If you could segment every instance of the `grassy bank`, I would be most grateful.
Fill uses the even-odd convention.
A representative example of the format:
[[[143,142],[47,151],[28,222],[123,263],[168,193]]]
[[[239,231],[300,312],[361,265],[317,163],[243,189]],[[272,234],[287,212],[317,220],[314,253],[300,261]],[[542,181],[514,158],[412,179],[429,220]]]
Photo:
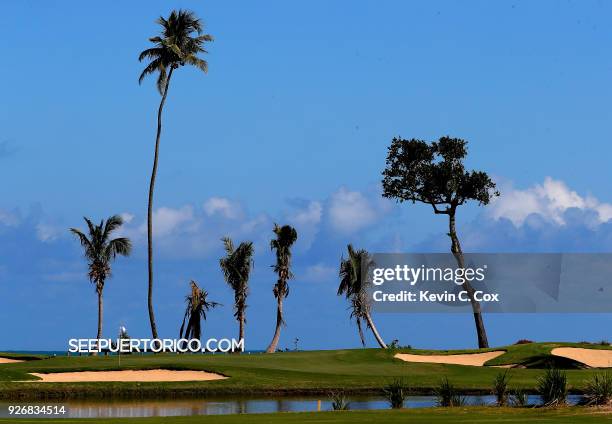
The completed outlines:
[[[159,423],[180,424],[192,424],[205,421],[209,424],[290,424],[295,423],[318,424],[353,424],[377,422],[379,424],[406,422],[416,424],[441,424],[445,423],[458,424],[488,423],[521,424],[528,422],[564,424],[571,424],[612,422],[612,413],[596,409],[579,408],[543,409],[523,409],[466,407],[450,409],[446,408],[372,411],[356,411],[300,413],[254,414],[216,416],[169,417],[149,418],[131,418],[128,422],[136,424],[155,424]],[[126,421],[126,419],[67,419],[63,418],[51,419],[19,419],[18,423],[68,423],[83,422],[117,424]],[[16,422],[16,419],[0,419],[0,423]]]
[[[28,354],[21,353],[7,352],[0,352],[0,358],[14,359],[19,360],[29,361],[36,360],[46,359],[50,357],[49,355],[35,354],[26,353]]]
[[[570,359],[557,357],[552,355],[551,352],[554,348],[565,347],[611,350],[612,346],[605,344],[577,343],[556,342],[550,342],[546,343],[530,343],[504,346],[502,347],[476,350],[472,349],[452,350],[401,349],[399,352],[425,355],[459,354],[496,351],[503,350],[504,354],[490,360],[485,363],[486,366],[493,366],[516,365],[529,368],[543,368],[553,363],[561,368],[566,368],[575,369],[586,368],[584,365]]]
[[[500,372],[499,368],[420,363],[407,363],[392,357],[397,351],[374,349],[292,352],[270,354],[216,355],[130,355],[121,357],[121,365],[118,357],[62,357],[0,365],[0,399],[19,398],[41,399],[48,398],[122,397],[149,398],[225,395],[302,394],[326,394],[331,390],[341,389],[349,393],[379,393],[382,387],[397,376],[406,378],[414,394],[431,394],[444,375],[465,393],[489,393],[494,376]],[[201,370],[214,372],[231,377],[221,381],[158,383],[37,383],[30,372],[56,372],[155,368],[186,370]],[[569,344],[532,344],[506,347],[507,353],[493,361],[497,364],[529,362],[534,357],[550,356],[550,350],[557,346],[585,346]],[[533,390],[542,369],[510,369],[510,387]],[[571,369],[567,371],[570,391],[581,392],[587,379],[596,371],[587,369]],[[427,351],[400,350],[413,353],[432,353]],[[445,351],[450,354],[460,351]]]

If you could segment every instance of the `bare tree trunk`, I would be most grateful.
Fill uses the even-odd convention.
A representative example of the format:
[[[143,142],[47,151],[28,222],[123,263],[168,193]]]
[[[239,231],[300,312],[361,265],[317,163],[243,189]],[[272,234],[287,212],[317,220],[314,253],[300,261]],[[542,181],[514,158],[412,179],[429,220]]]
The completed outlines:
[[[157,117],[157,129],[155,146],[154,159],[149,188],[147,216],[148,266],[148,308],[151,330],[153,339],[157,339],[158,335],[155,320],[153,306],[153,243],[152,224],[153,198],[155,182],[157,172],[159,153],[159,149],[162,126],[162,114],[168,91],[171,77],[174,69],[172,66],[168,75],[159,107]]]
[[[381,348],[386,349],[387,347],[386,343],[383,340],[379,334],[377,329],[373,321],[369,312],[368,311],[365,315],[368,325],[370,328],[376,340]]]
[[[274,335],[272,340],[265,353],[272,353],[276,352],[276,351],[280,336],[281,328],[283,324],[283,316],[282,303],[283,301],[282,296],[279,295],[277,299],[277,312],[276,327]]]
[[[479,348],[487,348],[489,347],[487,335],[482,316],[480,303],[475,299],[474,294],[475,290],[467,280],[462,286],[468,294],[472,308],[474,317],[478,340],[478,344]],[[451,250],[456,259],[457,263],[460,268],[464,268],[465,266],[463,254],[459,240],[456,232],[455,217],[454,209],[449,212],[449,234],[452,243]]]

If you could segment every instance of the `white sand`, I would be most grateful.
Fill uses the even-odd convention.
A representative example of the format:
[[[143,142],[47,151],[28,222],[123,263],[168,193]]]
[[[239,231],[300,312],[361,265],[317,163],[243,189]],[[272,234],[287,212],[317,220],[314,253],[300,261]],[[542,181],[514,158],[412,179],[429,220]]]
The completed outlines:
[[[483,366],[484,363],[505,353],[505,351],[491,351],[491,352],[468,354],[431,355],[425,355],[407,354],[397,353],[394,357],[408,362],[429,363],[454,364],[458,365],[479,366]]]
[[[13,359],[5,358],[0,357],[0,364],[8,364],[13,363],[24,362],[21,360],[17,360]]]
[[[555,348],[551,351],[552,355],[568,358],[582,363],[590,367],[601,368],[605,368],[612,367],[612,350],[565,347],[560,348]]]
[[[188,381],[208,381],[226,379],[227,377],[218,374],[201,371],[167,370],[158,369],[154,370],[134,370],[112,371],[96,371],[74,372],[49,373],[45,374],[41,373],[32,373],[30,374],[42,379],[42,382],[167,382]],[[31,382],[41,382],[40,380]]]

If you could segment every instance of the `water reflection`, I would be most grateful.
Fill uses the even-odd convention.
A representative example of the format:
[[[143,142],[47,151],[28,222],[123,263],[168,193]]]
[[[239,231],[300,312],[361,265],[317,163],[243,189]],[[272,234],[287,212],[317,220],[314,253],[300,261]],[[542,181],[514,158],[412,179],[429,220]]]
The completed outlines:
[[[320,411],[327,411],[332,409],[330,400],[325,397],[279,397],[267,399],[239,398],[160,400],[120,400],[98,401],[71,400],[64,403],[68,412],[63,417],[79,418],[120,418],[170,416],[184,416],[261,413]],[[358,396],[350,398],[350,410],[388,409],[390,405],[382,398],[369,396]],[[436,398],[432,396],[409,396],[403,406],[409,408],[419,408],[436,406]],[[8,410],[8,405],[54,405],[59,403],[35,402],[16,402],[0,402],[0,418],[9,417]],[[466,396],[467,404],[476,405],[492,405],[495,401],[494,396]],[[579,396],[572,395],[568,397],[570,403],[575,403],[579,400]],[[535,404],[539,402],[538,396],[529,396],[529,402]]]

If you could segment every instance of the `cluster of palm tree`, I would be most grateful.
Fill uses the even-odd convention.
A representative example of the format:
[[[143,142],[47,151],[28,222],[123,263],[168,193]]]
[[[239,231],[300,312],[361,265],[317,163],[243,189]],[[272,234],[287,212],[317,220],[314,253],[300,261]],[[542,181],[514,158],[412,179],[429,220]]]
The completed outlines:
[[[254,247],[251,241],[243,241],[236,247],[230,237],[223,237],[222,240],[225,252],[225,256],[218,261],[225,281],[234,293],[234,315],[239,325],[238,339],[243,341],[245,334],[247,300],[249,293],[249,279],[253,266]],[[280,337],[281,327],[285,324],[283,316],[283,301],[289,293],[288,280],[294,277],[290,269],[291,263],[291,248],[297,239],[297,231],[289,225],[280,226],[274,223],[273,231],[275,236],[270,243],[270,248],[276,252],[276,263],[272,266],[278,277],[277,281],[273,288],[273,293],[277,301],[277,314],[275,332],[266,352],[271,353],[276,351]],[[196,283],[191,281],[191,294],[186,297],[186,310],[179,334],[179,338],[201,338],[201,328],[200,319],[206,320],[206,312],[220,304],[206,300],[208,293],[198,287]],[[183,332],[186,322],[188,327]]]
[[[207,62],[198,55],[207,53],[205,43],[213,41],[213,36],[204,33],[204,24],[193,12],[184,10],[173,10],[167,18],[161,17],[156,21],[161,27],[161,33],[148,39],[154,45],[139,54],[139,61],[149,61],[139,76],[139,84],[149,75],[157,74],[157,88],[161,96],[157,112],[157,127],[154,148],[153,162],[149,185],[147,209],[147,234],[148,280],[147,303],[152,338],[158,338],[153,299],[154,279],[153,262],[153,198],[158,166],[163,112],[174,71],[189,64],[206,73],[208,68]],[[98,296],[98,339],[102,338],[103,304],[103,290],[106,279],[110,276],[111,263],[117,255],[129,256],[131,249],[130,240],[124,237],[111,239],[111,233],[119,228],[123,222],[120,216],[113,216],[97,225],[85,218],[89,231],[89,236],[76,229],[70,230],[80,238],[89,267],[89,279],[95,285]],[[246,241],[235,247],[232,240],[227,237],[222,239],[226,255],[219,262],[225,280],[234,293],[234,314],[239,326],[239,339],[243,339],[245,332],[247,300],[249,292],[248,282],[253,264],[254,247],[252,242]],[[269,245],[276,255],[276,263],[272,266],[278,278],[273,288],[273,294],[277,302],[276,323],[274,334],[266,352],[273,352],[277,350],[282,328],[284,324],[283,302],[289,293],[289,281],[293,276],[291,269],[291,248],[297,239],[297,231],[289,225],[280,226],[275,224],[273,230],[275,236]],[[372,321],[365,293],[365,285],[361,283],[361,274],[359,262],[368,255],[363,251],[354,252],[349,245],[349,258],[341,263],[341,284],[338,294],[344,294],[351,301],[353,318],[357,321],[361,339],[364,344],[362,321],[372,331],[381,346],[386,347]],[[201,320],[205,320],[207,312],[220,304],[208,300],[208,293],[191,280],[189,294],[186,298],[186,308],[179,335],[186,338],[201,338]]]
[[[459,266],[463,267],[463,255],[455,229],[456,208],[471,199],[486,205],[493,196],[500,195],[495,190],[495,185],[484,172],[465,172],[462,161],[467,152],[464,140],[443,137],[430,145],[422,141],[395,139],[390,147],[383,181],[384,197],[394,198],[401,202],[409,200],[432,204],[435,214],[448,214],[452,244],[451,250],[457,259]],[[161,33],[148,39],[154,45],[140,53],[138,61],[149,61],[139,76],[139,84],[149,75],[157,74],[157,88],[161,96],[157,112],[157,127],[148,195],[147,214],[148,289],[147,294],[148,312],[152,337],[157,340],[158,336],[153,305],[154,274],[153,265],[153,197],[158,167],[163,113],[172,77],[177,69],[189,65],[207,73],[208,63],[199,56],[206,53],[205,44],[213,41],[213,36],[204,33],[204,24],[192,11],[179,10],[171,12],[168,18],[161,17],[156,21],[161,27]],[[111,233],[123,225],[121,217],[113,216],[97,225],[86,218],[89,236],[76,229],[70,230],[79,237],[88,261],[90,281],[95,285],[98,296],[98,338],[101,338],[103,306],[102,297],[105,281],[110,275],[110,264],[117,255],[128,256],[132,247],[127,237],[111,239]],[[338,295],[346,297],[350,304],[350,316],[355,320],[361,342],[365,347],[364,325],[371,331],[380,347],[387,348],[372,319],[365,275],[371,265],[371,260],[366,250],[356,250],[349,244],[347,248],[348,256],[340,262]],[[234,292],[234,315],[239,325],[239,338],[243,340],[245,331],[249,276],[253,265],[253,242],[241,242],[236,248],[231,238],[222,238],[226,256],[219,261],[225,281]],[[280,226],[275,224],[273,230],[275,236],[269,245],[277,256],[273,268],[278,278],[272,290],[277,304],[275,332],[266,352],[276,352],[284,323],[283,302],[290,292],[288,282],[293,276],[291,269],[291,249],[297,238],[297,231],[289,225]],[[180,334],[189,337],[201,337],[200,319],[206,319],[206,313],[219,304],[207,300],[208,293],[191,280],[191,290],[186,299],[187,305]],[[472,304],[480,347],[487,347],[488,343],[478,302],[472,300]],[[470,294],[474,290],[468,283],[466,288]],[[442,162],[435,160],[436,155],[444,157]]]
[[[70,231],[77,236],[84,250],[84,255],[88,264],[88,277],[95,287],[98,298],[98,318],[97,339],[102,339],[103,307],[103,291],[106,281],[111,275],[111,264],[117,255],[128,256],[131,251],[131,241],[125,237],[112,238],[112,234],[122,226],[123,222],[121,216],[115,215],[95,225],[89,218],[84,218],[88,228],[87,233],[71,227]],[[244,339],[245,332],[247,301],[249,290],[249,279],[253,266],[254,247],[251,241],[242,242],[236,247],[230,237],[224,237],[222,240],[226,255],[218,261],[226,282],[234,293],[234,314],[239,326],[239,340]],[[272,266],[278,278],[273,290],[277,303],[277,317],[274,335],[267,351],[275,353],[279,341],[281,328],[284,324],[282,303],[289,293],[288,280],[293,277],[291,270],[291,248],[297,239],[297,231],[289,225],[280,226],[274,223],[274,237],[270,243],[271,250],[276,251],[276,263]],[[221,304],[209,300],[209,293],[192,280],[190,284],[190,293],[185,297],[186,307],[179,333],[179,338],[192,339],[200,339],[202,335],[202,321],[206,320],[208,312]]]

